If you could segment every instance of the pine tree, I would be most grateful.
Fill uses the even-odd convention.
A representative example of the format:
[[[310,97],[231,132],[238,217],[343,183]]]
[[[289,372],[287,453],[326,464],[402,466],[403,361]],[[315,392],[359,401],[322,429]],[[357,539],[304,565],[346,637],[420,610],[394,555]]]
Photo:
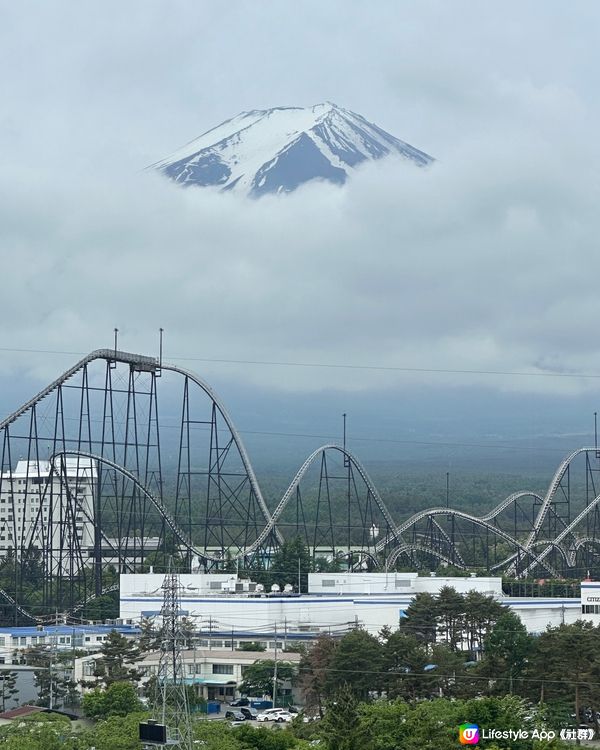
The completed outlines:
[[[332,658],[326,683],[327,691],[331,694],[343,686],[353,691],[356,697],[362,700],[368,700],[370,692],[375,692],[381,689],[381,668],[383,653],[383,646],[377,639],[362,629],[357,628],[346,635],[340,640]]]
[[[107,637],[100,650],[102,657],[96,664],[95,676],[102,677],[102,681],[106,687],[115,682],[138,682],[143,674],[133,666],[141,657],[139,647],[134,643],[113,629]]]
[[[16,699],[15,697],[19,692],[16,686],[17,676],[17,672],[13,670],[9,670],[7,671],[0,671],[0,706],[3,713],[7,708],[7,702],[14,701],[16,705]]]
[[[364,747],[365,739],[365,733],[361,726],[360,717],[358,711],[358,702],[353,689],[348,686],[342,686],[337,690],[332,699],[327,705],[325,715],[320,724],[320,733],[326,741],[328,750],[360,750]]]
[[[300,677],[299,681],[306,707],[310,710],[317,710],[322,717],[330,666],[338,644],[336,640],[326,635],[320,635],[314,645],[302,659],[300,663]]]
[[[435,643],[438,619],[436,599],[430,594],[426,592],[416,594],[405,612],[405,616],[402,620],[400,629],[412,635],[420,642],[428,646]]]
[[[439,620],[438,628],[439,632],[451,650],[457,650],[461,644],[465,626],[464,612],[465,608],[465,600],[453,587],[445,586],[441,588],[437,597],[436,608]]]

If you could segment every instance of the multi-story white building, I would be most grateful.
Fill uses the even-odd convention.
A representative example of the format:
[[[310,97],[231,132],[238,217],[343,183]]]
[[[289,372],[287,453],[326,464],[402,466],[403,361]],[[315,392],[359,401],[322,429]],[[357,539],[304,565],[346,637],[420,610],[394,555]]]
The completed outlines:
[[[122,625],[41,625],[25,627],[0,627],[0,665],[18,665],[23,663],[23,653],[32,648],[51,649],[56,652],[77,650],[82,649],[96,653],[113,630],[131,640],[139,639],[140,629],[134,626]]]
[[[487,596],[492,596],[517,614],[531,634],[543,632],[548,625],[554,626],[571,623],[582,616],[580,598],[522,597],[507,597],[502,593],[502,578],[419,576],[415,573],[334,573],[330,574],[310,574],[308,578],[308,593],[296,594],[269,593],[252,591],[236,592],[236,587],[229,584],[225,590],[224,574],[219,576],[188,574],[181,574],[181,605],[187,616],[192,619],[205,640],[238,639],[263,641],[262,634],[267,632],[290,637],[294,634],[315,638],[321,633],[339,635],[358,625],[376,635],[384,625],[394,630],[399,627],[412,600],[418,593],[427,592],[436,594],[445,586],[452,586],[462,593],[474,590]],[[126,575],[120,576],[120,615],[123,620],[138,622],[144,617],[158,617],[161,608],[163,575],[155,574]]]
[[[53,472],[49,461],[35,461],[19,460],[14,471],[0,472],[0,557],[4,557],[11,548],[19,557],[19,552],[33,546],[50,554],[50,559],[58,560],[67,556],[67,550],[92,547],[94,538],[94,496],[97,473],[94,462],[88,458],[72,457],[57,461]]]
[[[243,682],[245,669],[259,660],[278,658],[279,662],[286,662],[298,666],[302,655],[294,652],[277,651],[242,651],[230,649],[200,649],[184,650],[182,656],[186,684],[194,686],[199,696],[210,701],[229,701],[237,696],[239,685]],[[75,660],[74,679],[80,686],[83,681],[89,686],[100,679],[96,676],[96,663],[102,658],[102,654],[90,654]],[[143,682],[157,674],[160,657],[160,652],[150,652],[135,666],[144,673]],[[295,698],[291,684],[285,681],[279,691],[280,698]]]

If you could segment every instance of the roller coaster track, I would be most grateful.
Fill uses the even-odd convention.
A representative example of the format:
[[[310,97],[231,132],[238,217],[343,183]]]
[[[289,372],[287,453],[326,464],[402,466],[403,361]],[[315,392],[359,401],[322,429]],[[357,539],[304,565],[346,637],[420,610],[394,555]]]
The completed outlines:
[[[375,501],[378,507],[390,528],[394,538],[398,538],[394,521],[368,474],[356,456],[346,449],[334,444],[325,444],[311,453],[300,468],[272,514],[272,522],[275,523],[279,519],[300,483],[310,467],[321,454],[326,451],[338,451],[353,463]],[[268,535],[272,526],[268,524],[257,539],[262,544]]]
[[[385,555],[387,550],[386,570],[391,569],[400,555],[412,552],[429,554],[444,562],[466,569],[468,565],[460,553],[453,528],[451,536],[438,519],[444,518],[457,519],[485,530],[485,539],[491,533],[516,550],[502,561],[493,565],[490,570],[503,569],[510,573],[528,576],[538,565],[554,577],[560,577],[547,558],[553,551],[559,554],[567,567],[575,566],[578,550],[587,545],[599,545],[600,541],[590,536],[575,538],[574,532],[583,519],[599,507],[600,495],[587,505],[570,524],[558,517],[555,506],[557,492],[566,490],[563,481],[573,461],[582,454],[596,453],[596,448],[580,448],[566,457],[555,472],[545,495],[524,491],[512,493],[487,513],[480,516],[450,508],[431,508],[418,512],[397,526],[366,470],[353,453],[335,444],[326,444],[313,451],[300,467],[271,514],[266,503],[241,437],[222,401],[210,386],[193,372],[154,358],[111,349],[99,349],[88,354],[17,410],[0,421],[0,430],[5,430],[5,441],[13,423],[30,411],[34,418],[36,406],[92,362],[104,359],[112,369],[117,363],[129,365],[131,372],[152,373],[152,377],[166,370],[180,376],[199,388],[212,401],[213,413],[219,415],[218,431],[225,424],[229,432],[227,446],[216,448],[216,461],[235,444],[244,472],[236,461],[234,473],[218,475],[238,477],[236,502],[249,485],[255,516],[264,518],[253,526],[253,535],[249,535],[247,526],[245,541],[238,535],[231,559],[235,561],[249,557],[270,545],[283,543],[284,537],[280,529],[283,515],[292,502],[303,480],[316,461],[330,452],[338,452],[344,459],[344,463],[362,480],[361,489],[366,489],[368,506],[373,510],[375,506],[386,527],[386,534],[369,549],[363,549],[361,554],[372,561]],[[91,436],[88,450],[72,449],[55,450],[50,459],[51,470],[68,489],[68,482],[56,465],[60,457],[75,456],[94,461],[126,479],[147,500],[184,549],[208,563],[223,563],[223,557],[208,553],[210,545],[206,543],[201,547],[194,543],[191,530],[187,531],[162,501],[162,489],[155,493],[141,480],[141,472],[133,471],[115,460],[92,450]],[[497,519],[517,504],[523,498],[531,498],[538,509],[530,521],[525,542],[516,538],[516,519],[514,536],[501,528]],[[539,539],[551,512],[564,526],[552,541]],[[0,589],[0,594],[19,614],[41,622],[43,618],[33,616],[7,591]],[[417,533],[416,525],[424,521],[429,523],[427,534]],[[92,594],[71,611],[78,611],[96,597]],[[94,520],[82,505],[76,509],[93,524]],[[402,537],[412,530],[413,542]],[[99,535],[105,541],[109,541],[100,528]],[[572,536],[569,546],[564,543]]]
[[[495,534],[503,539],[513,546],[518,548],[522,553],[530,556],[538,563],[543,565],[551,575],[558,577],[557,572],[550,566],[542,561],[542,558],[536,555],[526,548],[509,534],[501,529],[480,518],[458,510],[447,508],[435,508],[422,511],[414,515],[406,521],[398,526],[396,530],[399,535],[403,534],[412,526],[419,521],[429,517],[440,516],[449,516],[462,519],[484,528]],[[386,567],[389,568],[395,562],[394,553],[393,551],[386,561]]]
[[[494,519],[520,499],[524,497],[530,497],[541,502],[542,502],[542,497],[536,493],[529,491],[519,491],[510,495],[489,513],[480,517],[482,521],[490,521]]]
[[[532,547],[540,547],[550,545],[555,547],[566,563],[570,560],[567,550],[566,552],[563,547],[555,545],[554,541],[546,540],[538,540],[532,544]],[[506,558],[490,567],[490,571],[498,570],[518,560],[521,556],[521,551],[519,550]],[[511,570],[507,567],[507,571]]]
[[[464,563],[454,560],[441,552],[426,545],[422,545],[414,543],[405,543],[395,549],[386,563],[386,572],[395,564],[400,555],[405,554],[409,554],[412,552],[421,552],[432,556],[447,564],[466,570],[469,568]]]
[[[141,371],[155,371],[159,369],[173,372],[188,378],[203,390],[214,403],[228,427],[237,447],[252,489],[256,497],[266,522],[270,522],[270,514],[242,440],[226,408],[218,396],[209,385],[194,373],[171,364],[164,363],[160,366],[159,359],[117,350],[101,349],[92,352],[83,358],[23,405],[0,422],[0,430],[4,429],[40,402],[77,373],[85,366],[96,360],[102,360],[127,364]],[[279,542],[284,541],[276,529]]]
[[[391,519],[389,512],[379,495],[365,469],[351,452],[334,444],[326,444],[314,451],[306,460],[299,470],[263,529],[253,543],[236,555],[232,555],[231,560],[241,560],[251,555],[260,548],[276,528],[276,524],[303,478],[311,466],[323,452],[330,450],[337,451],[353,462],[374,498],[386,520]],[[56,468],[56,461],[60,458],[70,456],[92,460],[109,467],[130,481],[151,503],[165,521],[178,540],[188,551],[204,560],[219,563],[223,561],[222,557],[208,555],[205,551],[193,545],[160,500],[153,495],[139,480],[135,474],[108,458],[86,451],[71,449],[57,452],[51,456],[50,463],[56,475],[62,478],[62,472]]]
[[[578,525],[594,508],[600,504],[600,494],[594,498],[594,499],[587,507],[583,509],[571,523],[553,540],[552,545],[547,547],[544,551],[540,553],[537,560],[525,568],[523,572],[523,576],[527,576],[536,563],[542,562],[548,555],[551,551],[553,546],[559,546],[561,543]]]
[[[487,514],[477,517],[483,522],[489,522],[493,520],[515,503],[520,499],[524,497],[530,497],[541,502],[543,501],[542,497],[535,492],[527,491],[518,491],[508,496]],[[429,514],[430,510],[424,510],[414,515],[406,522],[409,526],[423,519]],[[378,551],[382,551],[392,540],[391,534],[379,542],[377,546]],[[398,528],[395,528],[394,533],[396,540],[401,533]]]
[[[100,349],[91,352],[66,371],[17,410],[0,421],[0,431],[8,426],[58,388],[85,366],[96,360],[102,359],[110,362],[115,361],[131,365],[139,369],[158,369],[158,360],[154,358],[116,350]]]
[[[561,482],[571,463],[577,456],[583,453],[596,452],[594,448],[581,448],[574,451],[561,462],[552,480],[533,525],[532,529],[524,544],[525,549],[530,547],[536,538],[540,530],[557,491],[560,486]]]
[[[243,442],[226,408],[219,397],[208,384],[191,371],[177,367],[178,366],[162,363],[161,370],[170,371],[186,377],[200,387],[209,397],[217,407],[228,427],[234,440],[241,457],[246,472],[266,522],[271,525],[279,542],[283,542],[283,538],[279,531],[271,523],[271,516],[260,488]]]

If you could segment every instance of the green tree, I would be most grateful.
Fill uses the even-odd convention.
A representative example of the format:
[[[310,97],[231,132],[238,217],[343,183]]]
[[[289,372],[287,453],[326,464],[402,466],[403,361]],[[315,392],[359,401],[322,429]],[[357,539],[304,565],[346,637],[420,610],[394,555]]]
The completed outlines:
[[[37,705],[50,706],[51,704],[55,707],[62,705],[66,696],[73,690],[73,684],[69,673],[62,659],[70,660],[71,654],[56,655],[50,647],[37,646],[24,650],[23,655],[24,662],[28,665],[33,667],[34,683],[38,692]]]
[[[600,630],[589,623],[580,620],[570,625],[563,624],[555,628],[550,627],[535,640],[535,648],[527,668],[528,684],[536,686],[536,694],[532,695],[542,703],[552,700],[557,701],[571,701],[578,721],[583,698],[590,701],[594,696],[590,687],[594,674],[594,665],[598,651]]]
[[[312,572],[319,573],[333,573],[341,571],[341,561],[337,558],[330,560],[323,556],[314,558],[312,566]]]
[[[93,747],[97,750],[142,750],[142,745],[139,740],[139,723],[148,717],[148,713],[131,713],[126,716],[112,716],[98,723],[90,730],[82,733],[82,741],[81,750],[88,750]]]
[[[0,703],[1,711],[4,712],[7,708],[7,702],[9,705],[12,700],[16,706],[17,701],[15,697],[19,692],[16,686],[17,678],[17,672],[13,670],[9,670],[7,671],[0,671]]]
[[[326,742],[328,750],[362,750],[366,735],[359,716],[359,705],[354,690],[348,686],[342,686],[335,693],[332,698],[327,704],[325,714],[320,723],[319,732]]]
[[[152,618],[142,617],[140,624],[140,631],[141,631],[138,643],[140,652],[145,653],[157,650],[160,648],[161,636],[161,629],[157,626]]]
[[[477,591],[470,591],[464,597],[464,626],[467,642],[467,648],[473,657],[484,648],[485,640],[500,617],[510,610],[502,605],[491,596],[487,596]]]
[[[131,713],[139,712],[142,708],[135,689],[129,682],[113,682],[105,689],[96,688],[83,696],[82,705],[84,713],[88,718],[97,719],[105,719],[111,716],[125,716]]]
[[[317,639],[313,646],[301,659],[299,673],[300,671],[299,683],[306,707],[309,711],[317,709],[321,717],[323,713],[323,708],[329,680],[329,672],[338,642],[328,635],[322,634]]]
[[[243,750],[241,742],[236,735],[225,722],[213,721],[199,721],[194,724],[193,729],[195,739],[199,746],[208,750]]]
[[[36,714],[29,717],[25,717],[16,724],[0,728],[0,745],[3,750],[88,750],[89,746],[82,738],[77,736],[72,732],[69,720],[61,716]]]
[[[434,643],[436,639],[437,625],[438,624],[436,599],[429,593],[426,592],[422,593],[417,593],[406,610],[405,616],[401,621],[401,630],[407,632],[412,635],[420,642],[428,646]]]
[[[515,687],[515,681],[519,681],[522,677],[527,664],[528,655],[534,651],[534,646],[532,637],[528,635],[527,630],[518,616],[510,610],[505,610],[500,616],[484,642],[485,653],[480,672],[492,678],[501,680],[497,683],[497,693],[513,692]]]
[[[299,536],[282,544],[273,556],[269,572],[271,580],[282,588],[287,584],[292,584],[297,591],[299,583],[301,591],[307,592],[308,582],[308,574],[311,569],[311,556],[302,538]]]
[[[448,586],[443,586],[439,592],[435,604],[435,610],[437,614],[438,624],[438,631],[444,642],[448,645],[451,650],[457,650],[461,644],[465,627],[465,620],[464,616],[465,604],[463,597],[453,588]]]
[[[328,670],[326,685],[327,691],[330,695],[345,685],[353,691],[356,697],[362,700],[368,699],[370,693],[381,689],[381,679],[380,675],[383,657],[383,646],[376,638],[362,629],[358,628],[343,636],[333,654]]]
[[[297,742],[296,738],[289,732],[282,731],[280,732],[266,730],[263,728],[257,728],[247,725],[235,729],[232,733],[233,737],[239,742],[244,750],[287,750],[296,746]]]
[[[240,651],[261,652],[266,651],[266,647],[259,642],[241,642],[236,650]]]
[[[389,635],[383,645],[382,662],[381,669],[385,674],[382,678],[382,688],[390,698],[403,697],[409,699],[414,699],[422,695],[425,686],[422,677],[424,673],[424,667],[430,662],[425,645],[418,640],[413,634],[401,629]]]
[[[275,668],[275,661],[271,659],[256,660],[252,665],[245,667],[243,674],[243,681],[240,685],[240,691],[245,694],[256,695],[273,695]],[[280,661],[277,664],[277,680],[278,690],[282,682],[287,681],[292,681],[296,677],[297,671],[296,666],[290,662]]]
[[[104,685],[108,686],[114,682],[130,681],[136,683],[141,679],[141,672],[132,666],[141,659],[140,651],[135,642],[131,641],[113,629],[104,641],[100,650],[101,657],[96,664],[95,675],[100,678]]]

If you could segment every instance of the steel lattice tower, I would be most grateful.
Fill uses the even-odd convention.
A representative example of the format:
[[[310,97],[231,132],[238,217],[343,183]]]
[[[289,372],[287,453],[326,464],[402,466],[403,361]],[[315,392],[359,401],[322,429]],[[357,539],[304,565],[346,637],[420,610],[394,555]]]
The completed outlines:
[[[182,653],[184,640],[181,629],[181,609],[180,598],[181,586],[179,574],[173,571],[172,558],[169,563],[169,568],[162,585],[163,595],[163,603],[161,611],[162,622],[160,659],[157,674],[154,719],[167,726],[167,745],[183,750],[193,750],[193,736],[185,682],[185,674]]]

